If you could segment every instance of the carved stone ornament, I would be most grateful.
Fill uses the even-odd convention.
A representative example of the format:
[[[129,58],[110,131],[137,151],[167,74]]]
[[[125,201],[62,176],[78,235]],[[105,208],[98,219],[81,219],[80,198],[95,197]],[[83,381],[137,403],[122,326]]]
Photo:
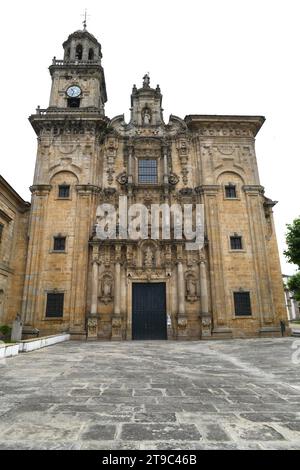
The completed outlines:
[[[97,318],[88,318],[87,327],[88,333],[88,337],[97,337],[98,322]]]
[[[152,248],[151,250],[150,246],[147,246],[144,253],[144,263],[143,263],[146,268],[153,267],[153,263],[154,259]]]
[[[193,193],[193,189],[191,188],[183,188],[179,190],[180,195],[185,196],[191,196]]]
[[[182,180],[185,185],[188,183],[188,173],[189,173],[187,165],[188,163],[188,152],[189,148],[188,143],[186,139],[182,138],[177,143],[177,149],[181,167]]]
[[[124,170],[123,172],[119,174],[116,178],[117,182],[121,185],[125,185],[128,181],[128,176],[126,172]]]
[[[112,320],[112,327],[115,328],[120,328],[122,325],[121,317],[113,317]]]
[[[212,324],[212,320],[210,315],[209,314],[205,314],[207,315],[202,316],[201,320],[202,330],[202,337],[207,337],[211,336]]]
[[[181,317],[179,318],[178,319],[178,323],[177,321],[178,327],[179,328],[183,329],[187,327],[187,318],[185,317]]]
[[[114,188],[105,188],[104,191],[103,190],[105,196],[110,196],[115,194],[116,193],[116,189]]]
[[[205,327],[210,327],[211,323],[211,321],[210,317],[206,317],[202,318],[202,326]]]
[[[169,183],[170,185],[174,185],[174,186],[179,182],[179,178],[176,174],[172,173],[170,173],[169,178]]]

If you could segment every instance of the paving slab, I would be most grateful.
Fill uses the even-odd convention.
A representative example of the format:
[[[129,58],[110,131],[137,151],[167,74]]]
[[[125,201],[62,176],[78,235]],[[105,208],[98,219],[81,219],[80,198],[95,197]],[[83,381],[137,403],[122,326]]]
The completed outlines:
[[[258,339],[177,342],[173,341],[105,342],[83,342],[75,341],[59,344],[27,354],[10,358],[0,365],[0,449],[155,449],[168,450],[230,449],[300,449],[300,367],[293,359],[293,338],[264,338]]]

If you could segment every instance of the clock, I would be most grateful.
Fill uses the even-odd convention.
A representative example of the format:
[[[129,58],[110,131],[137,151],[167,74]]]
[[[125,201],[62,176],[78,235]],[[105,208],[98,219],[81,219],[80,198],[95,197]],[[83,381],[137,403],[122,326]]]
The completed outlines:
[[[81,92],[81,90],[79,86],[73,85],[68,88],[66,92],[69,97],[76,98],[80,96]]]

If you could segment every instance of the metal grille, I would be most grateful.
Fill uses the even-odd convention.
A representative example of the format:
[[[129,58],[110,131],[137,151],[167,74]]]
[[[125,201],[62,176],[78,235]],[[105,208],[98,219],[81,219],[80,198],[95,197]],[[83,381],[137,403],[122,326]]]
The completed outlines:
[[[230,237],[230,245],[232,250],[241,250],[242,248],[242,237],[240,236],[234,236]]]
[[[65,246],[66,238],[64,237],[54,237],[54,251],[65,251]]]
[[[138,167],[139,183],[157,183],[157,160],[153,159],[140,159],[138,163]]]
[[[236,195],[236,187],[233,185],[229,185],[225,187],[225,192],[226,198],[234,198],[238,197]]]
[[[165,283],[133,283],[133,298],[132,303],[133,307],[132,316],[132,338],[135,340],[160,340],[167,339],[166,310],[166,300]]]
[[[63,293],[48,293],[47,296],[46,317],[63,317],[63,313],[64,295]]]
[[[70,186],[66,185],[60,185],[59,188],[59,197],[62,198],[68,198],[70,194]]]
[[[235,315],[238,316],[248,316],[252,314],[251,310],[250,293],[248,292],[234,292],[234,297]]]

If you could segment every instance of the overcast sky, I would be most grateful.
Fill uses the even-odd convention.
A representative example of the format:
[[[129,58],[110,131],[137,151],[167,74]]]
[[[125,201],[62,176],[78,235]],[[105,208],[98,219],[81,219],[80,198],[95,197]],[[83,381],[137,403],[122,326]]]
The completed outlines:
[[[29,187],[32,183],[36,151],[36,137],[27,119],[39,104],[42,108],[48,106],[51,82],[48,68],[53,56],[63,58],[62,42],[75,30],[82,29],[84,7],[88,9],[88,29],[101,42],[108,97],[105,114],[109,117],[124,113],[128,120],[132,84],[140,86],[145,72],[150,71],[152,87],[159,83],[163,94],[164,117],[166,122],[171,113],[183,117],[188,114],[235,114],[264,115],[267,119],[256,139],[256,147],[261,183],[265,187],[267,196],[279,202],[274,211],[280,253],[284,248],[285,225],[300,215],[299,200],[299,89],[300,85],[299,66],[300,55],[299,0],[151,0],[113,0],[105,1],[85,0],[11,1],[1,3],[1,116],[1,161],[0,172],[25,200],[30,200]],[[289,265],[281,255],[283,273],[292,274],[296,268]]]

